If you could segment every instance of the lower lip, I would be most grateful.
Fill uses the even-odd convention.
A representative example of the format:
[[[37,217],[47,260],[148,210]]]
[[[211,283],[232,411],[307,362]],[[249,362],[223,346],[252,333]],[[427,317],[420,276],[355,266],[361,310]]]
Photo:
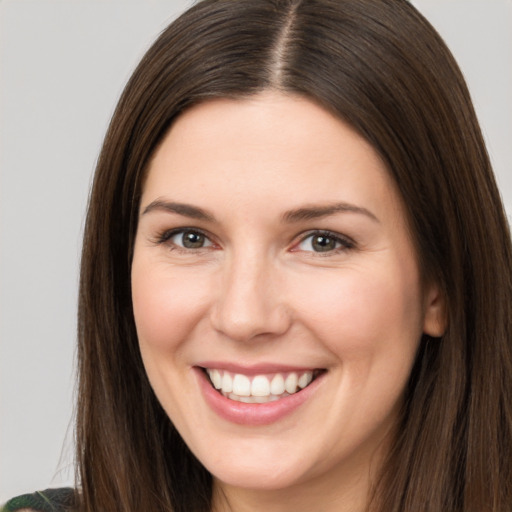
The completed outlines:
[[[212,386],[208,378],[202,369],[195,367],[194,370],[196,372],[201,390],[206,402],[214,412],[224,419],[233,423],[250,426],[268,425],[278,421],[291,414],[305,403],[315,392],[323,379],[325,373],[321,374],[307,387],[296,393],[278,400],[261,404],[249,404],[232,400],[225,397]]]

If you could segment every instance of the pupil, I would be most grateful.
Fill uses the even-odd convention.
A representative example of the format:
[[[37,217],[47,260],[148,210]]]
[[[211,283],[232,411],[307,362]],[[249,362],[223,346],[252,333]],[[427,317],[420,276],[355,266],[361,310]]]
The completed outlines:
[[[204,242],[204,236],[199,233],[192,232],[188,232],[183,235],[183,244],[185,248],[199,248],[203,246]]]
[[[335,249],[335,240],[323,235],[319,235],[314,238],[312,243],[314,250],[318,252],[322,252],[329,251]]]

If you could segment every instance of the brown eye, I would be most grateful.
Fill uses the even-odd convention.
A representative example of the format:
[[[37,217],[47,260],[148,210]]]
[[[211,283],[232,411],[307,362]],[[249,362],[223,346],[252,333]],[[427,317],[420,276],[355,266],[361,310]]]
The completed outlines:
[[[312,233],[302,239],[297,247],[300,251],[321,253],[336,252],[340,250],[353,248],[354,244],[351,241],[346,239],[340,235],[336,235],[328,232],[315,232],[317,233]]]
[[[183,247],[192,249],[197,248],[203,247],[205,243],[205,236],[200,233],[189,231],[191,232],[186,232],[182,234],[182,243]]]
[[[336,240],[327,236],[323,235],[312,236],[311,244],[312,248],[317,252],[324,252],[334,250],[336,247]]]
[[[192,250],[195,249],[199,249],[209,247],[213,245],[209,238],[202,233],[198,231],[192,230],[185,230],[181,230],[175,231],[169,236],[166,237],[166,242],[171,244],[179,248],[188,249]]]

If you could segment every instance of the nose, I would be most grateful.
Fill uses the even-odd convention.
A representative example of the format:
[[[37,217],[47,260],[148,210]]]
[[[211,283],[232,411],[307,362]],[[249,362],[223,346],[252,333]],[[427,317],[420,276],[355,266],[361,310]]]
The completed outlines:
[[[232,260],[223,270],[221,278],[221,284],[211,311],[211,322],[214,329],[231,339],[238,341],[247,341],[266,338],[271,338],[284,334],[290,326],[291,316],[286,304],[284,292],[279,274],[279,270],[276,265],[263,258],[255,257],[249,257],[241,256]]]

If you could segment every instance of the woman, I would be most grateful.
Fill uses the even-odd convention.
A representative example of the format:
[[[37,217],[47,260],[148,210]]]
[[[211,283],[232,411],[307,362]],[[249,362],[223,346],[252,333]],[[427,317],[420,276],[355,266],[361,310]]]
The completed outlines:
[[[79,311],[79,393],[77,426],[78,510],[225,511],[229,510],[474,511],[506,512],[512,507],[512,353],[512,283],[510,234],[478,125],[462,75],[439,36],[406,0],[206,0],[195,5],[160,36],[130,79],[111,122],[97,167],[84,238]]]

